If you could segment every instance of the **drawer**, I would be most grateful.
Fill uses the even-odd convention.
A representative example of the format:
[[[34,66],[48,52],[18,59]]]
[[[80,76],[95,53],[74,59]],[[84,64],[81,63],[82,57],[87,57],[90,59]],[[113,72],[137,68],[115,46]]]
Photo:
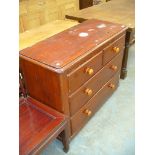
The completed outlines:
[[[122,58],[123,56],[123,52],[122,52],[112,60],[100,71],[91,79],[76,91],[71,95],[69,97],[70,111],[71,115],[75,114],[85,103],[93,97],[109,79],[121,69]]]
[[[103,64],[101,63],[103,63],[102,58],[102,52],[99,53],[80,66],[72,72],[69,75],[68,73],[69,89],[69,93],[72,93],[74,91],[87,81],[94,75],[95,75],[97,71],[98,71],[102,68]]]
[[[117,73],[113,78],[106,83],[94,97],[89,100],[89,102],[85,105],[71,118],[71,122],[72,136],[74,136],[87,122],[100,107],[112,94],[118,86],[119,80],[119,73]]]
[[[119,38],[119,39],[115,41],[104,49],[103,52],[103,63],[104,65],[109,62],[112,58],[116,56],[116,55],[124,50],[125,40],[125,35],[123,35],[123,36]]]

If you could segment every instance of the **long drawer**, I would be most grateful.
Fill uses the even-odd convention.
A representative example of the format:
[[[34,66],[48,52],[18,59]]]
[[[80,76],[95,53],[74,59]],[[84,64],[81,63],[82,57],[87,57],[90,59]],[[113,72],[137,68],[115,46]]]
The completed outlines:
[[[69,97],[70,111],[71,115],[73,115],[89,100],[95,95],[97,91],[99,91],[104,84],[117,72],[121,69],[121,65],[123,54],[123,52],[120,53],[120,54],[113,59],[103,68],[91,79],[71,95]]]
[[[103,67],[102,52],[102,51],[96,55],[86,62],[80,66],[74,71],[72,72],[68,75],[69,87],[69,93],[71,93],[77,89],[84,83],[87,81],[94,75]]]
[[[88,103],[83,106],[71,119],[71,123],[72,135],[73,136],[78,132],[93,115],[100,107],[112,94],[118,86],[119,80],[119,71],[115,76],[110,79],[97,93],[94,97],[89,100]]]

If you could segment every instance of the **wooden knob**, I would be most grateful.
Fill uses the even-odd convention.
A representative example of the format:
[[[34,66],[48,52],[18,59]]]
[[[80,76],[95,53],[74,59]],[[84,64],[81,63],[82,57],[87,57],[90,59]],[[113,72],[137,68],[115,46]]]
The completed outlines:
[[[112,65],[110,68],[115,71],[119,68],[115,65]]]
[[[87,109],[83,112],[88,116],[91,116],[92,113],[91,110]]]
[[[88,75],[92,75],[94,72],[95,71],[91,68],[87,68],[86,71],[86,72]]]
[[[87,88],[85,91],[85,93],[89,96],[91,96],[93,92],[92,89]]]
[[[119,47],[114,47],[113,50],[115,53],[119,53],[120,51]]]
[[[115,89],[115,85],[111,83],[109,85],[110,88]]]

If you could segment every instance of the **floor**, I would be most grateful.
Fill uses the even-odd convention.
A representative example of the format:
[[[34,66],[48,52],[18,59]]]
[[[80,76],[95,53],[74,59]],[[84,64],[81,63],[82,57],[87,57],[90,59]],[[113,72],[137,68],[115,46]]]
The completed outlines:
[[[120,80],[120,85],[116,92],[113,95],[102,107],[95,115],[80,132],[70,143],[70,150],[66,155],[135,155],[135,140],[134,117],[134,89],[135,85],[134,81],[135,77],[135,45],[131,45],[129,53],[128,68],[128,77],[124,80]],[[48,146],[42,153],[42,155],[65,155],[65,154],[62,149],[63,148],[62,143],[56,140]]]

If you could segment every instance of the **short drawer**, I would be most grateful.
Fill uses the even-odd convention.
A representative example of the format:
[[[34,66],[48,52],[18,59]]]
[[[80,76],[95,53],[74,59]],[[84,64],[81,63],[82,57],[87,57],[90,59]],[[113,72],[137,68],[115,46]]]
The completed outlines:
[[[104,65],[110,61],[111,59],[124,50],[125,42],[125,35],[123,35],[123,36],[119,38],[119,39],[115,41],[104,49],[103,52],[103,63]]]
[[[112,94],[118,86],[119,80],[119,73],[117,73],[113,78],[106,83],[94,97],[89,100],[89,102],[85,105],[71,118],[71,122],[72,136],[74,136],[87,122],[100,107]]]
[[[102,56],[102,52],[99,53],[80,66],[75,70],[68,75],[69,87],[69,93],[72,93],[73,92],[83,84],[87,81],[94,75],[95,75],[97,71],[98,71],[102,68],[103,64],[101,63],[103,63]]]
[[[94,96],[97,91],[99,91],[104,84],[115,74],[119,71],[120,71],[121,67],[122,60],[123,54],[123,52],[120,53],[120,54],[113,59],[91,79],[76,91],[72,94],[69,97],[70,111],[71,115],[75,114],[84,104]]]

